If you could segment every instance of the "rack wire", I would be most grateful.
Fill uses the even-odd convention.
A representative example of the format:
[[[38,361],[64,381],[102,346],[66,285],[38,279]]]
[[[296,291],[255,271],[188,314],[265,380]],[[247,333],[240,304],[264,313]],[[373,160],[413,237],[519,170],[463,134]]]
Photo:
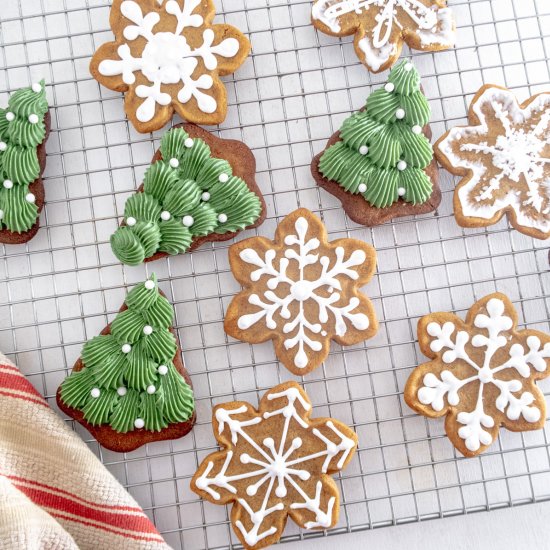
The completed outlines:
[[[522,324],[548,331],[550,314],[547,246],[510,229],[505,220],[485,230],[459,229],[452,216],[452,194],[456,180],[441,171],[443,199],[437,213],[399,220],[370,230],[349,222],[336,199],[317,187],[309,172],[309,162],[347,115],[361,107],[369,93],[385,80],[385,75],[370,75],[356,59],[350,38],[340,40],[318,33],[309,22],[310,0],[217,0],[218,17],[246,31],[253,44],[253,54],[236,74],[226,79],[230,102],[227,120],[213,132],[247,142],[258,160],[258,180],[268,205],[268,219],[256,233],[272,237],[277,221],[300,205],[322,215],[332,239],[349,235],[372,243],[378,251],[378,274],[364,290],[372,298],[381,323],[378,335],[370,341],[343,349],[334,344],[324,366],[301,380],[315,405],[315,414],[333,416],[355,427],[361,443],[356,457],[339,479],[342,498],[341,520],[334,534],[550,500],[550,429],[520,434],[502,431],[499,439],[481,458],[460,458],[445,436],[442,421],[427,420],[412,413],[403,401],[402,390],[412,368],[424,360],[416,345],[416,322],[420,315],[436,310],[464,312],[476,299],[496,290],[507,293],[517,307]],[[121,216],[125,200],[137,187],[162,134],[138,135],[125,118],[121,95],[99,86],[88,73],[89,58],[98,46],[111,38],[108,0],[3,0],[0,15],[0,103],[5,103],[8,93],[44,76],[53,118],[45,177],[47,199],[38,236],[26,245],[4,247],[0,259],[0,348],[11,357],[55,409],[55,391],[78,357],[84,342],[98,333],[115,316],[127,289],[154,270],[175,307],[177,328],[197,396],[198,422],[191,435],[177,441],[152,444],[124,456],[104,450],[78,425],[73,425],[113,474],[129,489],[173,547],[196,550],[238,546],[228,521],[228,509],[200,501],[189,489],[189,480],[202,458],[217,447],[211,432],[210,411],[214,404],[239,398],[255,403],[265,390],[293,376],[277,363],[271,344],[250,346],[228,338],[223,331],[223,313],[238,287],[228,268],[227,243],[208,244],[195,252],[133,269],[118,264],[107,242]],[[549,87],[550,3],[544,0],[451,0],[458,26],[458,47],[437,54],[404,51],[418,67],[432,108],[434,137],[465,120],[469,100],[484,81],[511,87],[522,100]],[[289,523],[284,542],[328,533],[303,533]],[[550,396],[550,383],[540,386]]]

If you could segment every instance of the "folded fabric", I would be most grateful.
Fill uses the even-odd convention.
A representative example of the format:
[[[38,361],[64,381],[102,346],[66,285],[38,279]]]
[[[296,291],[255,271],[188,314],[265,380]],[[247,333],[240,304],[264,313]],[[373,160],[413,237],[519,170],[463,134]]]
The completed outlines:
[[[62,550],[111,549],[170,550],[168,546],[141,508],[82,441],[49,406],[13,363],[0,353],[0,548],[12,550],[27,549]]]

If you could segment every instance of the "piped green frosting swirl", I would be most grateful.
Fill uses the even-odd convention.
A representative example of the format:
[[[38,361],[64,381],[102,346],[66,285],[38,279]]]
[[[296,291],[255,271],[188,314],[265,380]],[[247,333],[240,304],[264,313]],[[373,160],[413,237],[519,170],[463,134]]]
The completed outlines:
[[[34,224],[38,216],[38,208],[35,203],[36,198],[29,190],[29,185],[40,176],[40,166],[36,148],[44,141],[46,133],[45,116],[48,110],[48,105],[45,92],[45,81],[17,91],[10,96],[7,109],[0,109],[0,229],[7,229],[12,232],[21,233],[29,230]]]
[[[158,432],[172,424],[187,421],[192,415],[195,407],[193,392],[173,363],[177,350],[176,339],[170,330],[173,320],[173,307],[159,292],[156,278],[153,274],[150,280],[133,288],[128,295],[125,302],[127,309],[119,313],[111,324],[110,334],[97,336],[85,344],[81,357],[84,368],[69,375],[61,385],[61,399],[68,406],[82,411],[86,421],[92,425],[109,425],[118,433],[126,433],[139,428],[141,420],[146,431]]]
[[[341,131],[341,140],[328,148],[320,158],[319,169],[323,176],[336,182],[352,194],[360,194],[373,206],[380,208],[388,207],[400,199],[416,205],[426,202],[432,194],[433,184],[425,170],[433,160],[433,148],[421,130],[429,122],[431,113],[428,102],[420,89],[420,78],[418,72],[410,62],[404,60],[391,70],[386,86],[373,92],[368,98],[365,110],[354,114],[344,121]]]
[[[185,252],[191,246],[193,239],[214,233],[221,234],[239,231],[252,224],[260,217],[262,208],[260,198],[249,189],[245,181],[233,175],[231,165],[226,160],[212,157],[210,148],[204,140],[190,138],[183,128],[176,128],[169,131],[163,136],[160,147],[162,159],[151,165],[145,173],[143,191],[132,196],[126,202],[124,216],[125,223],[111,237],[111,247],[116,257],[126,265],[138,265],[159,251],[174,255]]]

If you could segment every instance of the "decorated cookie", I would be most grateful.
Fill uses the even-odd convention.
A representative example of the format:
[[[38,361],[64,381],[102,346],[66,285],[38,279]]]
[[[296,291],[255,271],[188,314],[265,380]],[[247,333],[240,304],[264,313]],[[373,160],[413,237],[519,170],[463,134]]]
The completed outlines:
[[[248,239],[232,245],[229,252],[230,265],[234,276],[244,288],[231,302],[225,318],[225,329],[228,334],[245,342],[258,343],[273,339],[277,358],[294,374],[304,375],[318,367],[328,356],[331,338],[341,345],[351,345],[372,337],[379,327],[371,301],[358,290],[372,278],[376,265],[376,253],[373,247],[359,240],[344,238],[330,243],[323,223],[307,209],[298,209],[283,220],[277,228],[274,242],[261,236]]]
[[[244,61],[250,50],[250,42],[238,29],[226,24],[212,24],[216,9],[212,0],[113,0],[110,21],[116,40],[105,44],[97,50],[90,64],[90,72],[100,83],[113,90],[125,93],[125,109],[128,117],[137,130],[144,133],[157,130],[167,123],[175,111],[185,120],[200,124],[218,124],[225,119],[227,107],[227,91],[219,77],[234,72]]]
[[[117,452],[129,452],[149,442],[180,438],[190,431],[195,421],[194,399],[189,376],[183,365],[180,347],[173,327],[173,308],[159,289],[154,274],[150,279],[132,289],[114,320],[96,337],[86,343],[72,372],[59,387],[56,398],[60,409],[83,425],[104,447]]]
[[[313,176],[319,185],[339,199],[349,217],[357,223],[369,226],[375,226],[397,217],[431,212],[437,208],[441,200],[437,167],[430,142],[431,132],[428,124],[431,113],[428,103],[420,88],[420,77],[412,63],[404,60],[391,70],[387,84],[369,95],[365,108],[344,121],[342,129],[331,137],[325,150],[313,159],[311,167]]]
[[[146,172],[143,185],[126,201],[123,225],[111,236],[111,245],[116,258],[129,266],[193,250],[206,242],[230,240],[242,229],[256,227],[264,221],[266,213],[265,203],[255,180],[255,159],[249,148],[240,141],[221,139],[194,125],[186,124],[172,129],[163,136],[160,148],[153,158],[153,162]]]
[[[421,350],[431,361],[415,368],[406,385],[404,395],[407,404],[416,411],[428,417],[445,416],[445,429],[453,445],[465,456],[474,456],[483,452],[498,436],[499,427],[503,426],[512,431],[536,430],[543,427],[546,419],[546,407],[544,395],[537,387],[535,381],[550,376],[550,336],[535,330],[517,330],[517,315],[511,301],[504,294],[496,293],[485,297],[471,306],[465,321],[450,313],[432,313],[421,318],[418,327],[418,337]]]
[[[21,89],[11,95],[6,109],[0,109],[0,242],[7,244],[19,244],[27,242],[35,236],[39,228],[39,216],[44,204],[44,188],[42,177],[46,162],[46,153],[45,146],[50,130],[50,116],[45,90],[45,81],[32,84],[29,88]]]
[[[478,91],[470,106],[467,126],[454,128],[441,137],[435,145],[437,160],[451,173],[464,176],[456,187],[454,198],[454,209],[457,222],[464,227],[483,227],[495,224],[507,213],[512,226],[523,233],[539,239],[550,238],[550,93],[542,93],[532,97],[520,105],[515,97],[509,90],[492,85],[485,85]]]
[[[444,50],[453,46],[455,41],[455,25],[452,12],[446,5],[445,0],[314,0],[312,8],[312,20],[315,27],[325,33],[339,37],[355,35],[354,46],[359,59],[371,72],[379,72],[391,67],[399,57],[404,42],[411,48],[419,50],[430,51]]]
[[[331,475],[345,468],[353,456],[357,445],[357,436],[347,425],[330,418],[310,418],[312,406],[305,391],[296,382],[288,382],[271,389],[262,397],[258,411],[247,402],[232,402],[216,406],[213,413],[213,426],[214,434],[222,449],[207,456],[191,480],[191,489],[213,504],[233,504],[231,518],[234,530],[244,547],[249,550],[263,548],[277,542],[281,536],[289,515],[300,527],[307,529],[327,529],[337,525],[339,513],[339,491]]]

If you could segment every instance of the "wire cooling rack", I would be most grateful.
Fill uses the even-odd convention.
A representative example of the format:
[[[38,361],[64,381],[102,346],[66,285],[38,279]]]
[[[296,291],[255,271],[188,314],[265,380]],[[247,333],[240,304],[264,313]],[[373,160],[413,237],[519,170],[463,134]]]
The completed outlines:
[[[301,380],[315,405],[315,414],[333,416],[355,427],[361,441],[357,455],[339,480],[342,498],[341,520],[334,534],[504,507],[550,499],[550,429],[521,434],[502,431],[500,438],[482,457],[467,460],[459,457],[444,435],[442,420],[427,420],[412,413],[403,402],[402,389],[412,368],[424,360],[415,344],[417,317],[435,310],[464,311],[477,299],[496,290],[506,293],[517,306],[522,324],[548,331],[550,315],[547,245],[511,230],[505,220],[484,230],[462,230],[452,216],[453,177],[441,172],[443,200],[436,214],[404,219],[372,229],[356,226],[345,217],[337,200],[316,186],[309,172],[309,162],[348,115],[359,108],[385,75],[370,75],[357,61],[350,38],[341,41],[316,32],[309,21],[310,0],[217,0],[218,21],[226,20],[249,34],[254,53],[227,84],[230,102],[227,120],[214,132],[247,142],[258,160],[258,180],[268,205],[268,219],[257,233],[271,237],[279,219],[301,205],[321,214],[333,239],[349,235],[372,243],[378,251],[378,274],[364,290],[373,300],[381,325],[377,337],[344,350],[334,344],[324,367]],[[45,178],[47,199],[38,236],[26,245],[3,247],[0,263],[0,349],[11,356],[54,408],[56,389],[79,356],[83,342],[97,334],[115,315],[128,289],[154,269],[175,306],[185,363],[193,378],[199,419],[193,433],[178,441],[153,444],[124,456],[101,449],[79,425],[74,426],[106,465],[143,506],[173,548],[209,549],[236,545],[225,508],[200,501],[189,489],[189,480],[201,460],[216,447],[209,420],[213,404],[240,398],[254,403],[266,389],[293,376],[276,362],[271,343],[253,346],[228,339],[223,330],[223,313],[238,287],[228,268],[227,243],[210,244],[193,253],[135,268],[122,267],[112,254],[108,241],[121,216],[126,198],[137,188],[162,134],[138,135],[125,119],[122,96],[99,86],[88,73],[88,62],[96,47],[110,39],[109,0],[2,0],[0,11],[0,105],[7,101],[7,93],[44,76],[53,115]],[[514,89],[520,99],[549,88],[550,4],[547,0],[453,0],[458,29],[458,48],[443,53],[412,53],[432,108],[434,137],[464,120],[470,98],[487,81]],[[283,541],[324,534],[302,533],[289,522]],[[550,383],[540,385],[550,396]]]

